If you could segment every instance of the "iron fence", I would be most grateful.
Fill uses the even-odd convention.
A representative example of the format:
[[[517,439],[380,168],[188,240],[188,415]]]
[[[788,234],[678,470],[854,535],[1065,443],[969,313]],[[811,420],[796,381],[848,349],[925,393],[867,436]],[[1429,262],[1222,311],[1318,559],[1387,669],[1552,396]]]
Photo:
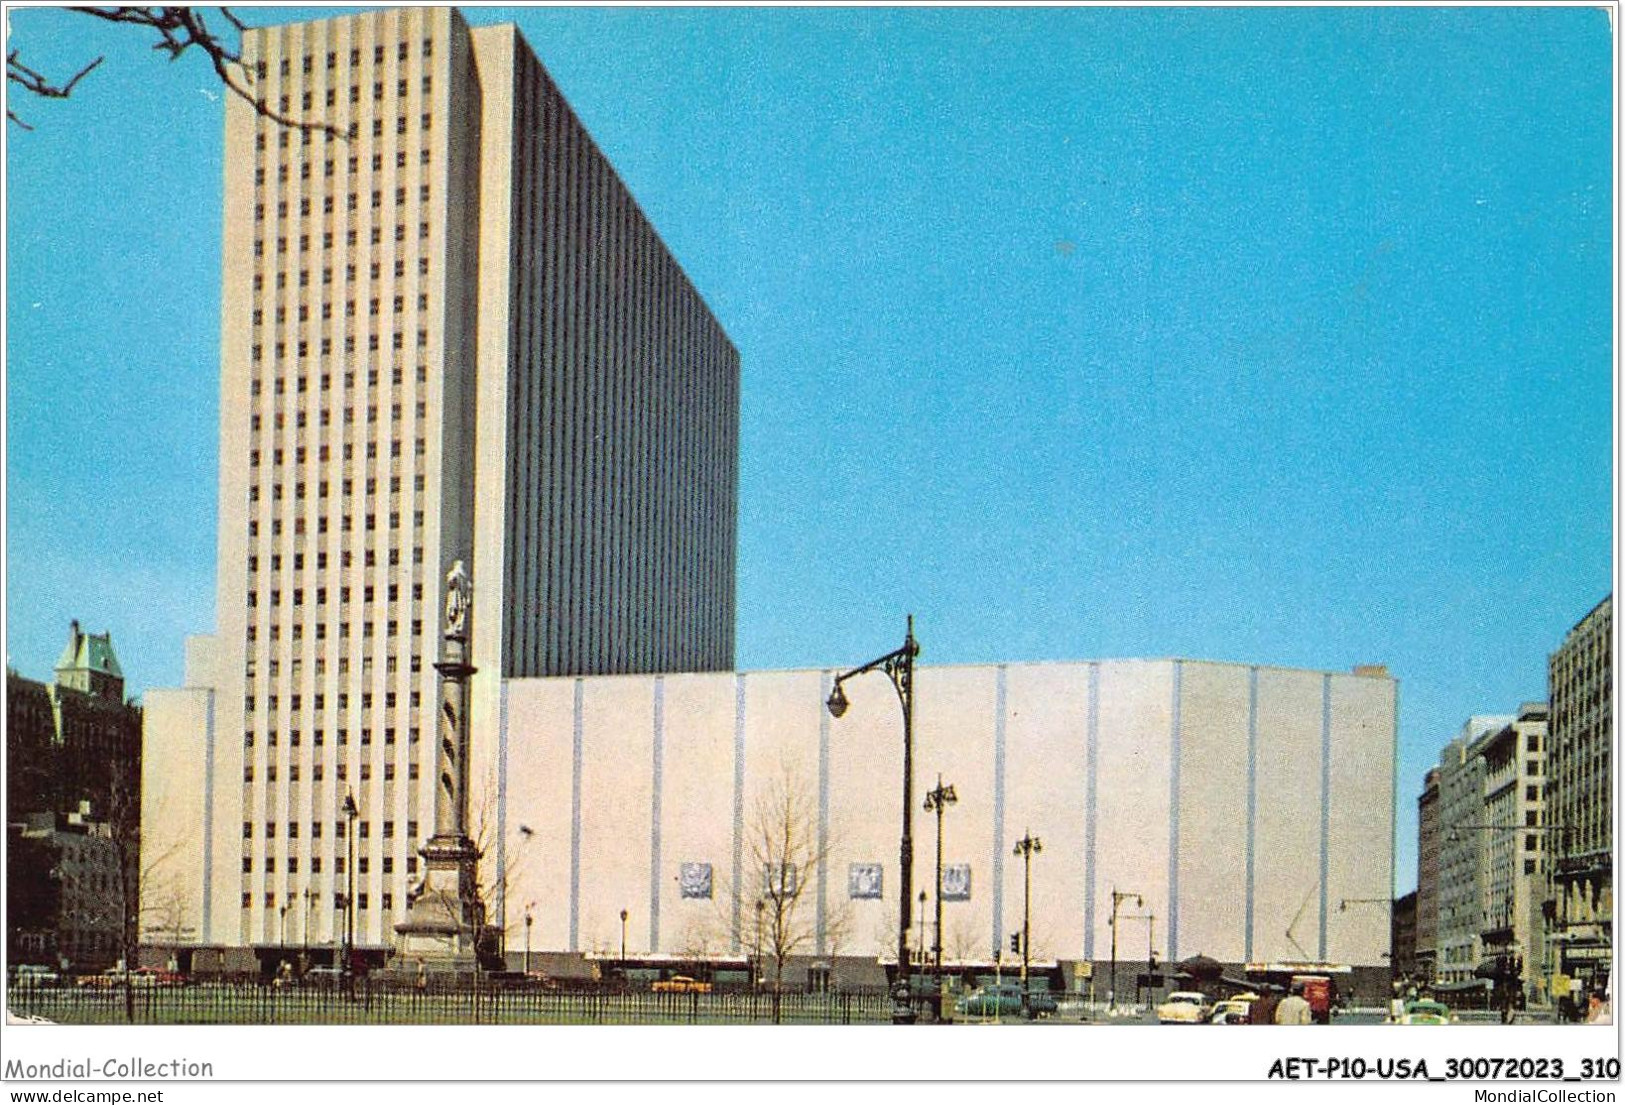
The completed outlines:
[[[577,991],[478,985],[453,989],[402,988],[360,980],[352,987],[221,983],[137,987],[133,989],[12,984],[5,998],[9,1012],[67,1024],[322,1024],[405,1025],[426,1024],[889,1024],[892,1004],[883,992],[847,992],[823,994],[752,992],[677,993],[605,989]]]

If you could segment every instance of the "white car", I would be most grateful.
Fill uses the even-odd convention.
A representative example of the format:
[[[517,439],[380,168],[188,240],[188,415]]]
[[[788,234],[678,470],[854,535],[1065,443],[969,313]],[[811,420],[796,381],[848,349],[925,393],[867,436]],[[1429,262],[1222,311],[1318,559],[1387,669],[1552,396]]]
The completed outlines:
[[[1156,1011],[1158,1022],[1164,1024],[1200,1024],[1205,1020],[1208,1009],[1206,997],[1201,992],[1177,991],[1170,994],[1164,1003],[1157,1006]]]
[[[1214,1003],[1206,1023],[1215,1024],[1243,1024],[1250,1023],[1251,1002],[1258,1000],[1258,994],[1245,993]]]

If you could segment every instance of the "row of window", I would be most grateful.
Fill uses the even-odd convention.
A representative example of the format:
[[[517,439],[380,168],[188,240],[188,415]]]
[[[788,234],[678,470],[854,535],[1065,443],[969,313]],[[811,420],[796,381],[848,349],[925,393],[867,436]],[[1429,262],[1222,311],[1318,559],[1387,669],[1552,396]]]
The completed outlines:
[[[318,622],[315,627],[315,637],[319,640],[325,640],[327,636],[327,626],[325,622]],[[268,639],[274,643],[280,640],[280,624],[269,625]],[[257,640],[257,628],[253,623],[246,627],[246,639],[250,644]],[[302,624],[296,623],[291,626],[291,639],[295,641],[302,640]],[[361,636],[365,638],[373,637],[373,622],[363,622]],[[340,624],[338,636],[342,638],[350,638],[350,623]],[[422,620],[413,620],[411,624],[413,636],[420,636],[422,632]],[[392,620],[387,623],[387,634],[392,637],[397,631],[397,623]]]
[[[378,517],[376,513],[366,513],[362,517],[364,531],[374,531],[380,528],[378,524]],[[388,514],[386,529],[398,531],[401,527],[401,511],[393,511]],[[350,532],[353,528],[354,516],[348,513],[340,516],[340,532]],[[421,530],[425,521],[425,511],[414,511],[413,527]],[[271,606],[279,605],[280,601],[277,592],[273,592]],[[251,493],[257,491],[257,487],[251,489],[250,501],[257,501],[258,495]],[[318,525],[318,532],[327,533],[325,525]],[[251,593],[249,606],[255,606]],[[297,533],[304,532],[302,528],[296,528]],[[325,516],[318,521],[326,522]],[[274,533],[281,532],[273,528]],[[325,597],[318,600],[325,602]],[[295,605],[300,602],[296,598]]]
[[[304,500],[307,496],[307,484],[303,481],[297,481],[294,485],[293,499]],[[401,491],[401,476],[389,477],[389,495],[398,495]],[[371,497],[376,496],[376,477],[366,477],[364,495]],[[317,498],[329,498],[329,481],[322,480],[317,482]],[[341,482],[341,495],[348,497],[353,494],[353,480],[345,477]],[[284,485],[275,482],[271,487],[271,498],[278,501],[283,497]],[[249,489],[249,502],[259,501],[260,485],[256,484]],[[422,492],[425,486],[423,474],[414,476],[414,491]],[[281,554],[272,554],[272,570],[280,569]],[[249,572],[257,571],[258,558],[252,555],[249,559]],[[296,553],[294,569],[303,568],[303,553]]]
[[[326,356],[332,354],[333,344],[331,337],[322,337],[317,346],[319,355]],[[310,346],[307,340],[300,340],[295,343],[295,355],[302,358],[309,356]],[[358,348],[355,335],[348,335],[344,338],[343,351],[348,354],[356,352]],[[274,360],[283,360],[287,355],[287,347],[285,342],[276,342],[273,347]],[[368,336],[367,352],[380,352],[380,336],[375,333]],[[399,351],[404,349],[404,334],[397,330],[392,337],[392,350]],[[420,351],[428,347],[428,332],[420,328],[417,333],[417,347]],[[258,362],[263,360],[264,350],[260,342],[251,346],[251,360]],[[397,262],[398,271],[402,263]],[[255,429],[258,424],[256,415]]]
[[[296,320],[302,322],[309,320],[310,305],[300,303],[295,312]],[[378,316],[381,312],[381,302],[379,297],[372,297],[368,304],[368,316]],[[277,326],[287,322],[287,308],[280,306],[274,309],[273,318]],[[264,310],[256,307],[251,314],[251,324],[256,327],[264,325]],[[353,298],[345,301],[344,317],[356,317],[357,305]],[[320,306],[320,319],[331,320],[333,303],[323,302]],[[397,314],[403,314],[405,309],[404,296],[398,295],[393,298],[393,311]],[[428,293],[420,293],[417,299],[418,311],[426,311],[428,307]],[[257,385],[251,394],[260,394]],[[427,224],[423,224],[423,234],[427,234]],[[397,227],[398,234],[404,232],[404,228]],[[375,241],[379,228],[374,228]]]
[[[313,695],[313,709],[319,711],[326,709],[324,693],[318,692]],[[337,696],[339,711],[349,709],[349,692],[339,692]],[[275,694],[267,696],[267,712],[274,713],[278,711],[279,699]],[[302,696],[294,693],[290,698],[289,710],[296,711],[302,709]],[[409,697],[409,706],[415,709],[421,707],[421,692],[411,691]],[[245,712],[253,712],[256,708],[256,695],[245,695]],[[373,696],[371,692],[361,694],[361,709],[371,709]],[[385,708],[394,709],[396,704],[396,692],[391,691],[386,694]],[[413,621],[414,633],[419,632],[420,622]]]
[[[291,606],[302,606],[304,601],[304,588],[293,588],[291,596]],[[392,603],[399,601],[399,585],[391,583],[386,590],[387,602]],[[315,588],[315,605],[323,605],[327,603],[328,591],[326,587]],[[274,589],[269,592],[269,606],[280,607],[282,592],[278,589]],[[343,605],[351,602],[351,587],[340,587],[339,603]],[[363,603],[372,603],[374,599],[374,585],[368,585],[363,588]],[[412,601],[422,601],[422,584],[413,584],[412,589]],[[248,593],[248,606],[252,608],[257,605],[257,591],[251,589]]]
[[[384,730],[383,743],[387,746],[396,744],[396,730],[391,726]],[[324,743],[324,730],[312,730],[312,745],[320,748]],[[372,733],[370,729],[362,729],[359,734],[359,743],[364,746],[372,744]],[[291,730],[288,743],[290,747],[299,747],[301,743],[301,730]],[[336,743],[340,748],[348,744],[348,736],[345,730],[336,730]],[[252,729],[244,732],[244,748],[252,748],[256,742]],[[272,729],[267,735],[266,743],[268,747],[278,747],[278,733]],[[409,729],[409,743],[416,745],[420,739],[419,728],[413,727]]]
[[[297,275],[298,287],[309,287],[310,269],[300,269]],[[257,292],[262,291],[264,284],[264,274],[256,273],[253,277],[253,289]],[[394,267],[394,276],[403,278],[406,272],[404,260],[396,260]],[[429,258],[423,257],[418,260],[418,272],[422,275],[429,274]],[[370,278],[376,280],[381,278],[380,262],[373,261],[370,267]],[[275,275],[275,287],[280,289],[285,287],[287,273],[278,271]],[[332,268],[323,268],[322,273],[322,284],[332,284]],[[356,281],[356,266],[350,263],[346,268],[346,280]],[[256,242],[257,247],[263,246],[263,242]]]
[[[340,517],[339,532],[352,532],[354,517],[348,513]],[[376,515],[364,515],[365,526],[363,532],[373,532],[377,530]],[[317,518],[317,534],[325,534],[329,532],[328,519],[325,515]],[[270,532],[272,536],[280,536],[282,532],[282,519],[272,518]],[[299,516],[295,521],[294,534],[301,536],[306,532],[305,519]],[[250,538],[258,537],[259,525],[256,519],[250,520],[248,531]],[[423,525],[423,512],[418,511],[414,523],[419,530]],[[372,458],[377,455],[373,443],[369,442],[367,457]],[[399,457],[399,441],[393,443],[395,448],[391,455]],[[392,522],[387,529],[396,530],[400,528],[397,522]]]
[[[383,767],[382,781],[390,782],[395,780],[395,765],[387,762]],[[311,782],[324,782],[323,764],[312,764]],[[266,768],[265,781],[271,784],[278,781],[278,765],[272,764]],[[347,764],[340,762],[335,765],[335,776],[338,781],[348,781]],[[360,766],[360,781],[366,782],[372,779],[371,765],[363,762]],[[414,781],[420,778],[419,764],[415,761],[408,764],[408,779]],[[288,782],[300,782],[300,766],[292,763],[289,767]],[[244,783],[253,783],[255,778],[254,765],[245,765],[243,779]]]
[[[378,550],[369,548],[364,551],[364,566],[376,567]],[[400,564],[400,548],[392,547],[387,550],[387,562],[391,567]],[[316,570],[325,570],[328,566],[328,552],[320,551],[315,554]],[[342,550],[339,559],[341,568],[350,568],[354,562],[351,550]],[[305,564],[305,553],[297,552],[292,555],[294,571],[303,571]],[[274,553],[270,557],[271,569],[276,572],[282,568],[282,554]],[[250,573],[258,572],[259,558],[258,554],[250,555],[248,567]],[[422,564],[421,550],[414,550],[414,564]]]
[[[338,88],[330,87],[325,90],[324,103],[327,108],[336,107]],[[313,91],[306,91],[301,94],[300,109],[309,112],[314,106]],[[349,102],[356,105],[361,101],[362,85],[353,83],[349,88]],[[409,95],[409,81],[403,77],[396,83],[396,97],[403,99]],[[374,81],[372,91],[372,99],[379,102],[384,99],[385,85],[384,81]],[[421,79],[421,91],[426,96],[432,93],[432,75],[424,75]],[[278,132],[278,148],[288,148],[290,136],[288,130],[284,128]],[[262,130],[256,134],[256,149],[263,150],[267,149],[267,134]],[[289,110],[291,103],[289,96],[283,95],[279,100],[283,111]]]
[[[283,567],[283,553],[271,551],[271,570],[278,573]],[[401,550],[392,546],[388,551],[387,562],[393,566],[401,563]],[[302,572],[306,563],[304,552],[293,552],[294,571]],[[377,549],[367,549],[364,564],[374,568],[379,560]],[[337,555],[341,567],[349,567],[354,560],[349,548]],[[317,552],[314,559],[318,570],[327,569],[327,552]],[[249,575],[255,574],[260,569],[260,557],[255,554],[249,557]],[[390,476],[390,484],[395,484],[401,476]],[[423,487],[419,483],[418,490],[423,492]],[[327,492],[323,488],[322,495],[327,497]],[[322,487],[327,486],[327,481],[322,481]],[[413,598],[421,598],[420,594]]]
[[[395,206],[405,206],[409,188],[401,186],[395,189]],[[346,211],[359,211],[359,193],[351,192],[347,196]],[[371,193],[371,209],[380,209],[383,205],[383,191],[374,189]],[[334,196],[325,196],[323,200],[323,214],[331,214],[335,211]],[[429,201],[431,185],[424,183],[419,186],[419,200],[425,202]],[[275,237],[277,253],[287,253],[287,236]],[[263,221],[265,214],[265,205],[259,202],[255,206],[255,221]],[[255,240],[255,256],[263,256],[265,238],[261,237]],[[301,214],[309,214],[309,199],[301,200]],[[286,201],[278,204],[278,216],[285,216],[287,207]],[[324,239],[324,248],[332,248],[333,239],[330,232]],[[301,249],[308,248],[308,236],[301,238]],[[422,236],[427,237],[427,222],[422,224]],[[348,245],[358,244],[352,235],[347,240]],[[404,241],[404,231],[397,238]]]
[[[377,367],[367,369],[367,387],[374,388],[380,384],[380,373]],[[356,373],[352,370],[344,373],[342,377],[342,387],[347,390],[353,390],[356,386]],[[399,365],[394,365],[391,371],[391,385],[402,386],[404,369]],[[308,389],[308,376],[301,374],[294,378],[297,393],[305,393]],[[331,391],[332,374],[324,373],[319,376],[319,387],[322,392]],[[420,363],[417,367],[416,377],[419,384],[427,381],[427,366]],[[274,389],[277,394],[283,394],[287,377],[278,376],[274,380]],[[261,389],[261,382],[257,377],[251,384],[251,394],[258,395]],[[304,457],[302,452],[299,458],[303,462]]]
[[[328,407],[318,410],[317,426],[326,427],[332,424],[332,411]],[[308,413],[302,409],[294,412],[294,428],[305,428],[308,424]],[[355,425],[356,408],[347,406],[342,409],[344,425]],[[371,405],[366,410],[366,423],[375,425],[379,420],[379,411],[377,405]],[[272,417],[272,428],[281,429],[287,425],[285,412],[277,411]],[[250,418],[251,431],[258,431],[264,427],[264,416],[255,412]],[[402,404],[392,404],[390,411],[390,422],[400,422],[402,415]],[[420,402],[416,405],[415,418],[420,421],[426,418],[426,403]],[[257,486],[250,489],[250,501],[257,501]]]
[[[364,912],[369,909],[369,896],[367,892],[359,892],[357,896],[357,909]],[[276,907],[276,896],[274,892],[266,892],[264,896],[264,908],[271,909]],[[336,892],[333,896],[333,910],[342,911],[345,907],[343,894]],[[393,896],[391,892],[384,892],[381,897],[383,910],[393,909]],[[253,893],[245,891],[242,895],[242,909],[252,909]],[[408,872],[415,871],[415,861],[409,861]]]
[[[357,838],[363,840],[370,839],[371,822],[363,819],[357,822]],[[341,840],[346,837],[347,821],[340,819],[333,822],[333,836]],[[381,828],[383,840],[393,839],[395,834],[395,821],[384,820]],[[264,824],[264,835],[268,840],[278,836],[277,821],[267,820]],[[311,821],[310,826],[310,839],[321,839],[323,834],[323,821]],[[299,836],[299,822],[289,820],[286,824],[286,837],[296,840]],[[410,840],[416,840],[418,835],[418,822],[409,820],[406,824],[406,837]],[[254,822],[245,820],[243,824],[243,840],[253,839]]]
[[[368,857],[358,857],[356,864],[356,874],[365,875],[370,874],[370,865]],[[299,857],[286,857],[286,873],[295,874],[301,869]],[[322,857],[316,856],[309,859],[309,873],[314,874],[322,874]],[[389,875],[394,873],[393,857],[384,857],[382,861],[382,874]],[[334,863],[334,874],[344,874],[346,869],[344,856],[336,856]],[[252,874],[253,863],[250,857],[242,857],[242,874]],[[263,868],[267,874],[275,873],[275,857],[267,857]],[[407,857],[406,873],[411,874],[416,873],[417,867],[416,857]]]
[[[381,139],[384,135],[383,118],[373,119],[371,130],[372,137]],[[398,115],[395,134],[407,135],[409,121],[407,115]],[[352,141],[360,137],[358,124],[352,122],[342,138]],[[432,112],[423,112],[420,118],[421,129],[426,132],[432,128]],[[301,145],[308,146],[312,144],[312,130],[306,129],[299,132]],[[291,109],[290,96],[281,96],[278,107],[284,114]],[[264,168],[257,168],[255,174],[255,185],[263,185],[267,182]],[[323,129],[324,141],[330,144],[338,137],[335,129]],[[289,179],[288,166],[282,164],[279,168],[277,179],[282,183]],[[308,161],[301,165],[301,179],[308,179],[310,166]]]
[[[396,56],[398,61],[407,61],[410,55],[410,42],[403,41],[397,44]],[[306,75],[314,72],[315,54],[303,54],[301,70]],[[373,64],[383,65],[386,57],[386,46],[377,44],[373,51]],[[286,78],[292,74],[292,58],[282,58],[279,63],[279,75]],[[361,48],[352,48],[349,53],[349,64],[352,68],[360,66],[363,54]],[[433,57],[433,44],[431,38],[422,38],[421,43],[421,57],[428,58]],[[325,59],[325,69],[332,70],[337,68],[338,51],[327,51]],[[261,60],[255,63],[255,73],[258,79],[265,79],[268,74],[267,61]]]

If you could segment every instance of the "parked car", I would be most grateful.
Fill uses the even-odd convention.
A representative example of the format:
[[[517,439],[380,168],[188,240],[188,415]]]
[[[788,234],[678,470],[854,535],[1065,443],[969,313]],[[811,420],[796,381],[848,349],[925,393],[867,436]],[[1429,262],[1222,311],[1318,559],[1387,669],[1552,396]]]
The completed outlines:
[[[33,964],[21,964],[16,967],[14,977],[17,984],[27,986],[55,986],[61,984],[61,976],[56,970],[47,965]]]
[[[1216,1002],[1210,1012],[1207,1023],[1214,1024],[1250,1024],[1251,1004],[1258,999],[1259,995],[1249,992]]]
[[[1155,1009],[1159,1024],[1199,1024],[1204,1022],[1208,1009],[1206,997],[1201,992],[1187,991],[1177,991],[1169,994],[1167,999]]]
[[[140,967],[131,973],[132,985],[140,987],[149,986],[177,986],[184,985],[186,981],[185,976],[175,971],[151,967]]]
[[[123,985],[125,981],[125,972],[115,966],[97,974],[79,975],[75,983],[80,987],[95,989],[108,989]]]
[[[1019,980],[985,985],[957,999],[954,1004],[955,1013],[964,1016],[1020,1016],[1026,1011],[1035,1017],[1053,1015],[1058,1008],[1054,996],[1043,990],[1033,990],[1029,992],[1025,1008],[1022,999],[1022,990]]]
[[[686,975],[676,975],[667,979],[659,980],[652,983],[651,988],[652,992],[693,993],[710,993],[713,985],[709,982],[700,981]]]
[[[1449,1007],[1440,1002],[1429,1000],[1414,1000],[1406,1003],[1397,1023],[1404,1025],[1443,1025],[1451,1023],[1451,1015]]]

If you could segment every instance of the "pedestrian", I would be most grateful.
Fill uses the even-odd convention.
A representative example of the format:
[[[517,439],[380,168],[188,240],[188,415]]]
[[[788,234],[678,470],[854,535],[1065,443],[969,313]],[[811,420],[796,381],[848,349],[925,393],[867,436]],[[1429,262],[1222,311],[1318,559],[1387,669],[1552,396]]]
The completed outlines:
[[[1312,1023],[1312,1013],[1310,1004],[1303,996],[1303,988],[1299,985],[1294,985],[1290,993],[1281,1000],[1274,1013],[1274,1023],[1281,1025],[1306,1025]]]
[[[427,985],[426,965],[420,957],[417,961],[416,988],[420,993],[426,991]]]
[[[1263,995],[1252,1002],[1249,1012],[1249,1023],[1257,1025],[1270,1025],[1275,1023],[1275,1012],[1281,999],[1279,994],[1273,991],[1266,991]]]

